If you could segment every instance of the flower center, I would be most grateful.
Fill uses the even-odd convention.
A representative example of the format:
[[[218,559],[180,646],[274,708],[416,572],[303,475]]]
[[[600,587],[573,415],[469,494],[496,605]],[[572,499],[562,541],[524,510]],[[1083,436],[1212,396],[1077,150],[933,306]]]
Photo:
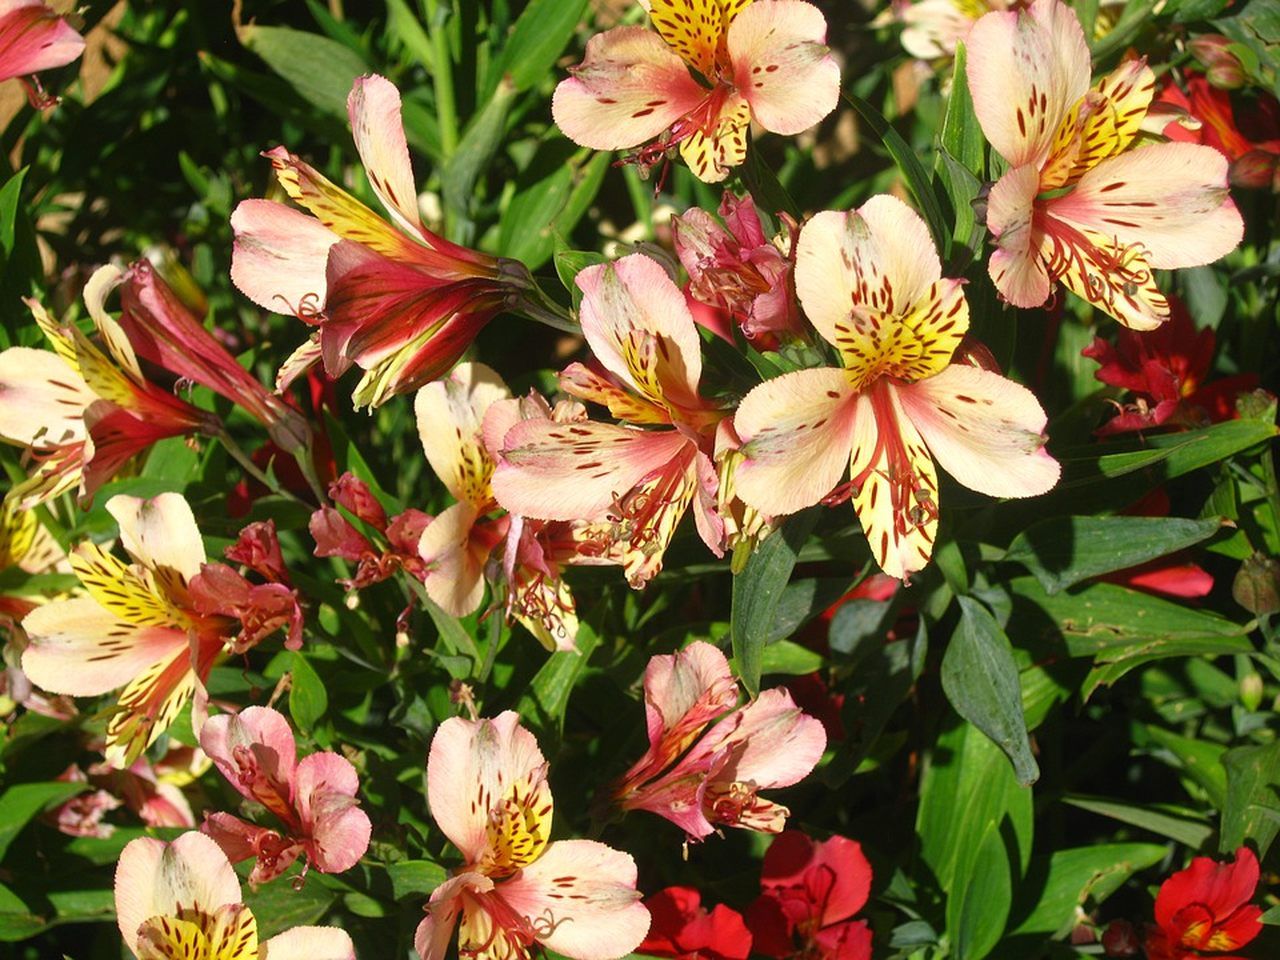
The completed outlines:
[[[504,797],[494,803],[490,810],[486,831],[487,841],[486,850],[480,866],[485,875],[495,878],[506,877],[535,861],[548,844],[552,815],[551,793],[542,769],[531,772],[510,786]]]
[[[138,960],[259,960],[259,950],[256,920],[249,908],[241,904],[227,904],[210,913],[195,908],[180,910],[177,916],[157,916],[146,921],[139,930]]]

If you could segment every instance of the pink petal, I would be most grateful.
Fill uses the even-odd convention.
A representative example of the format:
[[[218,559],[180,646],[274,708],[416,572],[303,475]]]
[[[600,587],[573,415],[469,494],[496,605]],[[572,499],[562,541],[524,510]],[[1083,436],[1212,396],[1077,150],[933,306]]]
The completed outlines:
[[[478,517],[475,508],[470,502],[460,502],[449,507],[434,518],[423,532],[418,547],[420,556],[429,565],[424,584],[431,599],[451,616],[462,617],[474,612],[479,607],[484,595],[484,565],[489,551],[472,543],[472,533]]]
[[[829,368],[817,368],[790,372],[753,388],[743,400],[734,417],[734,424],[741,441],[744,458],[734,472],[735,491],[744,502],[769,515],[784,516],[816,503],[833,490],[848,468],[851,450],[869,418],[858,414],[859,402],[843,371]]]
[[[56,15],[52,9],[38,0],[8,3],[0,16],[0,80],[5,80],[63,66],[77,59],[84,50],[85,40],[64,20]]]
[[[346,931],[333,927],[303,926],[292,928],[260,944],[258,960],[356,960],[354,947],[349,935]]]
[[[194,908],[211,913],[221,906],[241,903],[241,885],[226,857],[214,841],[201,833],[193,831],[183,834],[169,844],[153,838],[139,838],[132,841],[122,850],[115,874],[115,902],[118,924],[126,945],[136,953],[139,929],[148,919],[158,916],[176,916],[180,908]]]
[[[1062,118],[1090,86],[1091,58],[1075,11],[1058,0],[1036,0],[1028,10],[986,13],[974,26],[967,38],[967,78],[982,131],[995,150],[1014,167],[1029,163],[1039,168],[1046,160]]]
[[[660,264],[643,254],[631,254],[614,263],[590,266],[578,273],[575,281],[584,294],[580,314],[584,337],[601,364],[635,391],[655,403],[662,404],[664,397],[677,404],[696,406],[701,367],[700,339],[683,295]],[[635,338],[648,335],[656,340],[659,357],[655,359],[659,381],[657,390],[637,382]]]
[[[679,456],[690,441],[675,430],[645,431],[600,423],[560,423],[544,420],[530,420],[519,423],[507,433],[501,460],[491,480],[496,498],[504,508],[517,515],[554,520],[603,520],[617,498],[626,494],[648,475],[666,466]]]
[[[755,3],[740,12],[729,27],[726,46],[733,64],[736,85],[750,104],[753,118],[771,132],[787,135],[797,134],[816,124],[833,111],[838,103],[841,71],[826,45],[827,23],[820,10],[811,4],[797,0],[775,0],[770,3]]]
[[[275,313],[291,314],[312,322],[316,313],[323,308],[326,296],[326,267],[329,249],[340,239],[314,217],[275,201],[250,199],[238,204],[231,217],[234,239],[230,276],[235,286],[254,303]]]
[[[697,108],[708,94],[693,78],[685,64],[657,34],[643,27],[618,27],[589,39],[584,60],[555,90],[552,106],[554,122],[569,139],[581,145],[602,151],[635,147],[658,136],[679,119]]]
[[[0,437],[22,446],[50,446],[82,440],[85,435],[84,411],[98,399],[75,370],[51,351],[20,347],[13,347],[0,353]]]
[[[937,376],[897,388],[900,403],[939,464],[958,481],[973,490],[996,497],[1024,497],[1040,495],[1052,488],[1059,478],[1061,466],[1044,450],[1046,415],[1034,395],[1026,388],[989,371],[962,364],[953,364]]]
[[[427,762],[427,795],[432,816],[440,830],[453,842],[468,863],[476,863],[486,849],[490,806],[505,797],[508,786],[543,768],[546,762],[532,734],[520,725],[519,715],[512,711],[507,711],[492,719],[470,720],[459,717],[449,718],[440,725],[433,738]]]
[[[715,774],[715,781],[751,783],[761,789],[791,786],[806,777],[814,768],[826,747],[826,733],[820,721],[802,712],[785,689],[776,688],[762,692],[759,697],[716,727],[691,752],[690,757],[730,750],[728,762]]]
[[[263,802],[266,795],[270,794],[268,806],[290,811],[293,794],[293,782],[296,765],[296,742],[292,729],[283,715],[271,708],[250,706],[235,714],[220,714],[209,719],[200,733],[200,746],[218,768],[220,773],[246,798]]]
[[[55,601],[38,607],[23,620],[23,628],[31,642],[22,655],[23,670],[32,683],[47,691],[75,696],[93,696],[124,686],[147,669],[184,651],[188,645],[186,631],[169,626],[140,626],[119,618],[87,596]]]
[[[1023,308],[1039,308],[1049,297],[1054,287],[1040,252],[1041,240],[1033,226],[1033,207],[1039,188],[1039,171],[1034,165],[1028,164],[1010,170],[996,182],[989,195],[987,225],[998,246],[990,258],[988,270],[993,282],[1003,298],[1015,306]]]
[[[484,894],[491,892],[494,886],[492,880],[482,874],[474,872],[464,872],[447,880],[433,891],[426,907],[427,914],[417,927],[414,942],[415,949],[421,960],[444,960],[450,944],[462,905],[462,891],[468,890]]]
[[[257,857],[264,843],[274,841],[279,842],[280,838],[277,831],[251,823],[225,812],[208,813],[200,827],[200,831],[215,841],[232,864]]]
[[[152,570],[170,569],[188,579],[195,576],[206,559],[203,542],[190,506],[184,497],[177,493],[165,493],[149,499],[145,499],[122,494],[111,498],[105,507],[118,523],[121,543],[137,561]]]
[[[860,307],[892,314],[906,314],[941,277],[941,267],[929,230],[918,214],[904,202],[887,194],[879,194],[852,212],[821,211],[803,226],[797,246],[795,276],[797,293],[805,312],[821,335],[835,346],[837,339],[836,325],[848,320],[852,310]]]
[[[432,469],[455,498],[481,510],[492,500],[488,478],[494,464],[483,443],[483,425],[486,412],[493,403],[510,397],[510,392],[500,377],[492,368],[480,363],[461,363],[445,379],[424,386],[418,391],[414,404],[419,436],[427,459]]]
[[[389,81],[378,74],[356,78],[348,100],[348,113],[356,147],[371,184],[380,201],[400,226],[411,234],[420,234],[421,226],[417,203],[417,194],[401,117],[401,99],[398,89]]]
[[[1229,193],[1227,181],[1228,160],[1211,147],[1185,143],[1162,143],[1138,148],[1104,161],[1085,174],[1071,192],[1048,203],[1049,215],[1118,239],[1123,244],[1138,244],[1145,250],[1149,264],[1156,269],[1171,269],[1209,264],[1235,249],[1243,236],[1243,221]]]
[[[629,855],[592,840],[564,840],[551,843],[541,857],[509,880],[496,885],[495,892],[521,915],[535,922],[544,917],[552,919],[549,931],[535,927],[536,939],[550,950],[576,960],[615,960],[632,952],[648,931],[651,918],[636,889],[636,865]]]
[[[332,752],[324,751],[309,755],[298,764],[295,782],[295,800],[302,823],[309,833],[308,853],[317,869],[329,873],[339,873],[353,867],[367,851],[372,829],[369,817],[357,804],[358,777],[354,766],[346,759]]]

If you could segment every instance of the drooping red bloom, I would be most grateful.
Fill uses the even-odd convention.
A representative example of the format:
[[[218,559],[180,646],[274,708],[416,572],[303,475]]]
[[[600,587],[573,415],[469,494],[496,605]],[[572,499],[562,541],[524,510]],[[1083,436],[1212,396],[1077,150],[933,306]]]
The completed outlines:
[[[746,960],[751,951],[752,937],[740,913],[723,904],[717,904],[709,911],[701,905],[701,894],[697,889],[686,887],[668,887],[645,899],[644,903],[652,918],[648,935],[636,949],[636,953],[682,960]]]
[[[761,880],[762,894],[747,910],[746,922],[753,935],[755,952],[781,960],[813,956],[822,960],[870,960],[872,933],[866,921],[849,919],[867,903],[873,874],[859,843],[838,835],[817,843],[803,833],[788,830],[777,836],[764,857]]]
[[[1143,940],[1148,960],[1190,960],[1202,952],[1222,952],[1235,950],[1253,941],[1261,931],[1261,908],[1250,903],[1254,896],[1260,875],[1258,860],[1249,848],[1240,847],[1231,863],[1220,863],[1208,857],[1196,857],[1187,868],[1173,874],[1162,884],[1155,902],[1155,927],[1149,927]],[[1233,957],[1220,960],[1237,960]]]
[[[1248,187],[1272,187],[1280,159],[1280,102],[1265,92],[1259,92],[1252,102],[1237,109],[1229,91],[1213,86],[1204,75],[1192,74],[1187,77],[1184,91],[1170,81],[1166,83],[1157,101],[1182,111],[1199,123],[1187,124],[1180,119],[1170,122],[1163,132],[1171,140],[1205,144],[1218,150],[1231,161],[1229,177],[1233,185]]]
[[[349,589],[359,589],[387,579],[401,569],[420,580],[426,579],[426,565],[419,554],[418,545],[423,531],[431,521],[431,516],[412,508],[390,519],[368,486],[350,473],[345,473],[330,485],[329,494],[336,506],[323,506],[313,514],[308,527],[316,543],[315,555],[321,557],[337,556],[357,564],[356,575],[342,583]],[[366,525],[386,538],[386,547],[377,546],[346,519],[337,506],[341,507]]]
[[[1119,413],[1095,432],[1102,436],[1166,426],[1189,428],[1235,418],[1234,396],[1257,385],[1257,379],[1252,373],[1229,377],[1205,385],[1212,363],[1216,336],[1211,328],[1197,329],[1184,303],[1170,296],[1171,320],[1160,328],[1140,334],[1127,329],[1118,331],[1115,345],[1098,337],[1081,353],[1101,364],[1094,376],[1103,383],[1128,390],[1134,397],[1121,407]]]

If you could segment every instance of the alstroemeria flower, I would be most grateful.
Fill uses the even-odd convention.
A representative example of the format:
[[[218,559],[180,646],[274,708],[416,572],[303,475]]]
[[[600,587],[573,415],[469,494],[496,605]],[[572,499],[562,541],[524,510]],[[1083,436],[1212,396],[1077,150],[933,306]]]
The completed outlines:
[[[244,409],[266,428],[273,442],[286,451],[296,453],[309,443],[311,431],[302,415],[279,397],[272,394],[240,364],[176,295],[147,260],[138,261],[123,271],[113,266],[103,267],[95,276],[104,293],[119,285],[122,312],[119,322],[138,355],[184,380],[203,385]]]
[[[767,239],[751,196],[740,198],[726,190],[718,210],[722,224],[704,210],[693,208],[672,220],[674,248],[690,277],[689,292],[699,302],[727,311],[741,327],[747,339],[765,336],[795,336],[803,331],[803,322],[796,302],[792,278],[794,234],[785,242],[790,256]]]
[[[1161,886],[1155,902],[1155,927],[1147,929],[1143,944],[1149,960],[1193,960],[1204,951],[1219,953],[1235,950],[1253,941],[1262,931],[1261,908],[1252,904],[1260,876],[1258,860],[1252,850],[1241,846],[1236,852],[1234,862],[1219,863],[1208,857],[1195,857],[1187,868],[1171,875]],[[1240,960],[1232,956],[1220,960]]]
[[[1081,354],[1101,364],[1094,376],[1103,383],[1130,391],[1134,398],[1120,407],[1118,413],[1094,432],[1102,436],[1167,426],[1194,427],[1235,418],[1234,396],[1257,386],[1257,375],[1245,374],[1206,383],[1213,361],[1215,335],[1212,328],[1197,330],[1189,312],[1178,298],[1170,298],[1171,320],[1156,330],[1140,334],[1120,329],[1114,346],[1099,336]]]
[[[749,907],[745,918],[753,936],[755,951],[780,960],[791,958],[817,958],[821,960],[871,960],[872,933],[865,921],[848,919],[867,903],[872,879],[871,867],[857,842],[838,835],[817,843],[798,831],[786,831],[776,838],[765,855],[761,877],[762,895]]]
[[[891,14],[904,25],[899,40],[907,53],[921,60],[933,60],[954,57],[958,43],[962,41],[975,22],[987,12],[1007,10],[1011,4],[1008,0],[895,0]]]
[[[998,245],[989,262],[989,274],[1003,298],[1019,308],[1039,307],[1051,297],[1056,281],[1127,326],[1148,331],[1169,318],[1169,305],[1155,284],[1152,271],[1211,263],[1237,247],[1243,235],[1243,221],[1228,193],[1226,158],[1210,148],[1190,144],[1164,143],[1133,147],[1154,93],[1155,77],[1144,60],[1128,60],[1090,87],[1090,54],[1076,12],[1058,0],[1036,0],[1025,10],[987,13],[967,37],[967,74],[976,114],[987,139],[1010,167],[990,191],[987,225]]]
[[[355,960],[354,946],[347,932],[334,927],[296,926],[259,944],[256,917],[242,901],[240,882],[222,850],[209,837],[194,831],[183,834],[170,843],[147,837],[134,839],[123,850],[115,872],[115,902],[118,925],[126,947],[139,960],[313,960]]]
[[[352,397],[356,406],[376,407],[395,394],[406,394],[449,371],[482,328],[532,282],[524,266],[458,246],[427,230],[420,221],[415,184],[402,124],[400,93],[387,79],[374,75],[356,79],[347,104],[356,147],[374,191],[393,221],[392,225],[281,146],[267,153],[287,194],[314,216],[268,200],[244,200],[231,215],[235,238],[231,275],[234,283],[247,297],[268,310],[291,313],[318,327],[316,338],[303,346],[280,371],[282,385],[322,358],[327,373],[335,378],[355,364],[365,372]]]
[[[349,522],[336,507],[322,506],[311,515],[309,529],[316,544],[315,557],[337,556],[357,564],[356,576],[341,581],[348,590],[355,590],[386,580],[400,569],[419,580],[425,580],[426,567],[417,550],[422,533],[433,518],[421,511],[410,508],[390,519],[366,483],[348,472],[339,477],[329,486],[328,493],[332,500],[386,540],[385,546],[376,546]]]
[[[546,777],[547,764],[532,734],[520,726],[518,714],[508,711],[493,719],[468,720],[454,716],[441,724],[434,735],[427,764],[427,790],[431,813],[439,828],[461,853],[465,862],[431,896],[426,915],[416,932],[415,947],[422,960],[443,960],[457,928],[459,956],[499,960],[528,960],[539,946],[574,960],[613,960],[632,952],[645,936],[651,920],[636,890],[636,865],[629,855],[592,840],[549,841],[554,806]]]
[[[636,950],[637,954],[688,960],[747,960],[752,948],[752,936],[739,913],[723,904],[717,904],[709,911],[701,905],[701,894],[697,889],[685,887],[669,887],[647,898],[644,902],[652,917],[650,932]]]
[[[752,119],[771,132],[792,136],[814,126],[835,109],[839,94],[839,70],[826,45],[827,24],[819,8],[800,0],[651,0],[647,5],[654,31],[641,27],[618,27],[589,39],[584,59],[556,89],[552,103],[555,122],[570,140],[596,150],[629,149],[658,139],[639,154],[640,161],[648,166],[676,145],[693,173],[705,182],[721,181],[746,158],[748,125]]]
[[[31,641],[22,658],[23,669],[35,684],[46,690],[78,697],[95,696],[124,686],[107,727],[106,758],[116,767],[126,767],[167,728],[179,711],[203,685],[213,665],[224,652],[235,623],[220,616],[204,616],[193,608],[187,586],[206,559],[202,540],[189,505],[180,494],[166,493],[149,500],[119,494],[107,502],[106,509],[118,522],[121,542],[135,563],[127,565],[92,542],[81,543],[69,558],[88,596],[54,601],[31,612],[22,623]]]
[[[1185,76],[1185,93],[1176,85],[1171,77],[1167,78],[1155,102],[1184,113],[1195,122],[1189,124],[1181,117],[1167,124],[1163,132],[1167,139],[1205,144],[1224,154],[1230,162],[1229,179],[1233,186],[1280,190],[1280,101],[1264,90],[1257,90],[1247,102],[1234,103],[1230,92],[1215,86],[1204,75],[1189,73]]]
[[[286,631],[285,648],[294,650],[301,649],[303,617],[299,596],[289,579],[273,520],[251,524],[243,529],[235,542],[223,552],[227,559],[242,564],[263,579],[263,583],[253,583],[239,572],[222,563],[206,563],[188,585],[194,609],[202,615],[218,615],[238,620],[242,628],[232,647],[233,654],[249,649],[280,628]]]
[[[16,346],[0,353],[0,438],[27,448],[36,466],[29,477],[6,495],[25,510],[77,486],[84,502],[136,455],[166,437],[218,432],[218,420],[146,379],[129,338],[101,306],[107,290],[101,271],[85,286],[84,299],[102,346],[98,346],[75,326],[58,324],[36,300],[26,301],[54,353]]]
[[[710,457],[714,427],[724,415],[698,395],[701,366],[700,340],[683,295],[656,261],[635,253],[612,263],[587,267],[575,279],[583,294],[580,316],[585,339],[607,375],[581,363],[573,363],[560,374],[561,388],[571,395],[606,406],[629,426],[586,422],[562,424],[540,418],[521,421],[507,432],[492,483],[499,503],[513,514],[540,519],[609,524],[608,537],[633,587],[641,587],[661,569],[663,556],[681,518],[692,503],[699,536],[718,556],[724,528],[715,512],[716,477]]]
[[[725,656],[711,644],[697,641],[675,654],[651,657],[643,682],[650,749],[610,788],[613,801],[622,810],[643,809],[663,817],[685,830],[688,840],[698,841],[715,832],[720,824],[776,834],[784,828],[788,809],[759,796],[759,791],[794,785],[810,773],[827,746],[822,724],[798,709],[785,689],[769,689],[747,705],[735,710],[739,691]]]
[[[20,78],[32,107],[43,109],[56,104],[59,99],[44,93],[34,73],[67,65],[82,55],[85,45],[84,38],[50,7],[41,0],[0,0],[0,81]]]
[[[270,829],[222,812],[208,814],[200,829],[214,839],[232,862],[257,858],[249,880],[255,885],[276,878],[301,855],[308,866],[325,873],[339,873],[353,867],[368,848],[372,824],[357,800],[358,776],[350,761],[330,751],[315,752],[298,761],[295,737],[285,717],[271,708],[249,707],[236,714],[220,714],[209,719],[200,730],[200,745],[222,774],[246,799],[261,804],[282,823],[283,830]]]
[[[840,354],[844,369],[818,368],[792,372],[760,384],[745,397],[733,418],[744,458],[734,473],[738,496],[766,514],[785,516],[822,501],[849,470],[855,508],[875,560],[887,574],[903,579],[923,568],[931,557],[939,507],[935,458],[963,486],[995,497],[1026,497],[1046,492],[1058,480],[1059,466],[1043,449],[1046,416],[1031,392],[997,374],[952,360],[968,326],[968,309],[959,280],[945,279],[927,228],[916,212],[894,197],[879,194],[854,212],[820,212],[801,229],[795,278],[801,303],[814,327]]]

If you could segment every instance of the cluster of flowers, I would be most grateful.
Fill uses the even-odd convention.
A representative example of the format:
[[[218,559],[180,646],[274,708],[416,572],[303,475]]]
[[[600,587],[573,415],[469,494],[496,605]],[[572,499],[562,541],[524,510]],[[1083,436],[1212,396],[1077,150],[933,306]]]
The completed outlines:
[[[487,581],[505,590],[505,611],[551,649],[574,650],[578,614],[563,571],[574,564],[618,565],[637,589],[655,577],[685,512],[712,553],[749,550],[790,514],[851,498],[872,556],[888,575],[905,580],[930,562],[940,514],[938,465],[964,486],[994,497],[1035,497],[1056,484],[1060,467],[1044,448],[1046,415],[1032,392],[1001,375],[971,339],[963,281],[945,276],[926,223],[901,199],[876,195],[854,211],[821,211],[771,239],[752,200],[726,193],[719,215],[694,209],[676,219],[675,250],[690,279],[683,291],[663,262],[638,252],[578,272],[580,329],[592,356],[560,372],[561,401],[513,396],[494,369],[461,359],[479,331],[503,310],[542,319],[555,310],[522,264],[459,247],[423,226],[395,86],[375,75],[356,80],[348,106],[357,151],[389,222],[281,146],[267,153],[282,188],[300,207],[249,199],[234,211],[233,283],[263,309],[293,314],[313,329],[268,389],[248,373],[147,263],[99,269],[83,294],[96,337],[28,303],[53,351],[14,347],[0,355],[0,436],[26,449],[30,476],[8,493],[0,520],[0,565],[68,565],[82,586],[72,597],[0,608],[21,626],[23,699],[96,696],[122,688],[105,731],[107,764],[153,785],[135,806],[154,823],[194,824],[189,808],[155,809],[160,787],[141,756],[189,703],[202,750],[231,785],[276,819],[271,827],[217,811],[177,841],[133,840],[117,869],[117,907],[124,943],[140,958],[351,958],[351,940],[336,928],[297,928],[262,943],[229,862],[254,859],[251,883],[269,882],[301,857],[305,869],[340,873],[363,857],[372,833],[351,762],[329,751],[299,759],[288,721],[264,706],[209,718],[205,683],[213,666],[283,630],[287,648],[302,645],[304,612],[271,524],[250,524],[220,563],[209,563],[191,508],[179,494],[108,500],[129,564],[89,541],[64,556],[44,547],[31,507],[72,489],[84,500],[162,437],[213,437],[257,475],[216,415],[174,394],[174,383],[200,383],[249,413],[310,483],[316,553],[355,563],[353,590],[402,572],[448,615],[465,616],[482,606]],[[712,645],[651,659],[643,682],[649,749],[608,791],[612,807],[663,815],[697,842],[725,825],[779,834],[766,857],[761,897],[739,922],[678,888],[642,905],[632,857],[593,840],[549,841],[553,807],[544,756],[515,713],[446,720],[436,731],[427,763],[428,801],[437,824],[465,861],[432,895],[415,941],[423,960],[443,959],[456,931],[461,956],[527,957],[536,944],[576,960],[610,960],[645,944],[653,953],[745,956],[743,930],[767,956],[867,957],[871,932],[852,917],[867,899],[871,871],[854,841],[783,832],[788,811],[758,793],[801,781],[826,749],[824,726],[776,689],[743,706],[727,660]],[[1145,61],[1132,58],[1096,81],[1077,14],[1058,0],[1037,0],[1016,10],[994,9],[964,27],[970,91],[983,134],[1008,167],[989,192],[990,278],[1011,305],[1043,307],[1060,284],[1130,328],[1120,346],[1094,345],[1103,378],[1138,395],[1108,431],[1193,422],[1221,405],[1200,383],[1204,368],[1180,363],[1189,328],[1155,283],[1154,271],[1211,263],[1238,245],[1244,227],[1228,193],[1228,158],[1212,145],[1169,141],[1150,127],[1157,82]],[[652,27],[621,27],[595,37],[552,101],[556,123],[571,140],[651,168],[677,152],[702,181],[720,182],[747,157],[751,122],[780,135],[805,131],[835,110],[841,81],[819,9],[803,0],[723,0],[693,18],[680,0],[650,0]],[[349,473],[324,484],[315,468],[316,429],[287,396],[291,382],[318,363],[329,378],[359,366],[355,405],[372,408],[412,392],[425,459],[457,502],[434,517],[413,508],[391,518],[366,484]],[[1239,893],[1188,900],[1211,864],[1198,860],[1157,908],[1157,927],[1143,938],[1152,958],[1246,942],[1257,920]],[[807,361],[731,400],[703,395],[703,348],[694,311],[728,340],[792,346]],[[23,76],[74,59],[84,42],[37,0],[0,3],[0,75]],[[62,811],[69,829],[93,830],[108,798]],[[589,419],[584,401],[608,410],[610,422]],[[105,307],[118,288],[120,317]]]

